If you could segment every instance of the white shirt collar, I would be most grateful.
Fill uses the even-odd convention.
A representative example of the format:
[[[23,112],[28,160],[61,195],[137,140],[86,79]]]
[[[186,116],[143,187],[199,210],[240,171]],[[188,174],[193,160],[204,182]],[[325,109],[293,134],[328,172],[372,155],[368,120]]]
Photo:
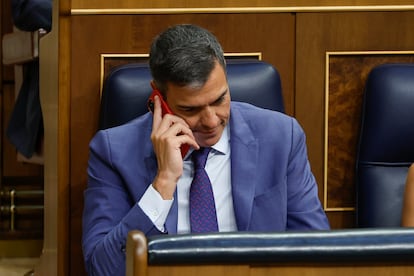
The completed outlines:
[[[227,124],[224,129],[222,134],[218,142],[212,146],[210,147],[215,151],[213,152],[221,154],[225,155],[229,153],[230,151],[230,128],[229,124]],[[195,149],[191,148],[186,155],[184,159],[185,160],[187,160],[191,154],[194,150]]]
[[[223,154],[228,154],[230,151],[230,128],[229,124],[227,124],[224,129],[222,134],[218,142],[212,146],[212,150],[213,149],[217,152]]]

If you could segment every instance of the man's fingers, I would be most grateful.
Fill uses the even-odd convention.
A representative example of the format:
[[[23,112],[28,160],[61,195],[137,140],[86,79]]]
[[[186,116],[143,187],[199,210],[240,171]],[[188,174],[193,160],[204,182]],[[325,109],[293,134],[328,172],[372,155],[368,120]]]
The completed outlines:
[[[158,129],[162,121],[162,111],[161,104],[159,96],[155,96],[154,99],[154,103],[153,120],[153,129]]]

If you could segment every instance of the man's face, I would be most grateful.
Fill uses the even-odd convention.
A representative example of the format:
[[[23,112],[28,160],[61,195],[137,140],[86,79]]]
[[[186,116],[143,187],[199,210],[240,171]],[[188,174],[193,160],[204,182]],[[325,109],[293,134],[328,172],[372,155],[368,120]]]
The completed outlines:
[[[208,147],[213,145],[218,142],[229,119],[230,113],[230,94],[225,73],[222,67],[217,63],[203,87],[199,88],[177,86],[173,84],[168,84],[167,95],[167,102],[174,114],[184,119],[192,130],[198,144],[202,147]]]

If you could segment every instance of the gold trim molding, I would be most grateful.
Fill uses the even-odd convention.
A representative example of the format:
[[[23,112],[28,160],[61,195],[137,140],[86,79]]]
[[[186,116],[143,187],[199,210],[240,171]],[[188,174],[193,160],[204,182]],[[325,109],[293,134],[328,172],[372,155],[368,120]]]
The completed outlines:
[[[149,54],[101,54],[100,59],[100,94],[102,93],[105,70],[104,66],[105,64],[105,59],[108,58],[138,58],[147,59],[149,56]]]
[[[414,10],[414,5],[366,5],[364,6],[303,6],[281,7],[229,7],[213,8],[215,7],[207,8],[144,8],[112,9],[71,9],[71,15],[106,15],[135,14],[184,14],[207,13],[213,13],[217,14],[222,13],[271,13],[314,12],[339,12],[362,11],[409,11]]]
[[[410,55],[414,55],[414,51],[344,51],[342,52],[326,52],[325,59],[325,101],[324,124],[324,157],[323,174],[324,181],[323,186],[324,190],[323,195],[323,204],[324,210],[328,212],[351,211],[355,211],[355,207],[329,207],[328,204],[328,140],[328,126],[329,104],[329,61],[331,56],[340,56],[363,55]]]

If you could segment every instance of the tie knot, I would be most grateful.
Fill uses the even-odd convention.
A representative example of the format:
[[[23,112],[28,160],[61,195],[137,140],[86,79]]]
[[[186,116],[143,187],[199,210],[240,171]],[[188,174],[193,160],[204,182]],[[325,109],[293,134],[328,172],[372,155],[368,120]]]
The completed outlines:
[[[203,169],[205,166],[208,154],[209,154],[210,149],[209,147],[207,148],[201,148],[198,150],[193,152],[192,155],[192,159],[194,163],[194,168],[197,169]]]

